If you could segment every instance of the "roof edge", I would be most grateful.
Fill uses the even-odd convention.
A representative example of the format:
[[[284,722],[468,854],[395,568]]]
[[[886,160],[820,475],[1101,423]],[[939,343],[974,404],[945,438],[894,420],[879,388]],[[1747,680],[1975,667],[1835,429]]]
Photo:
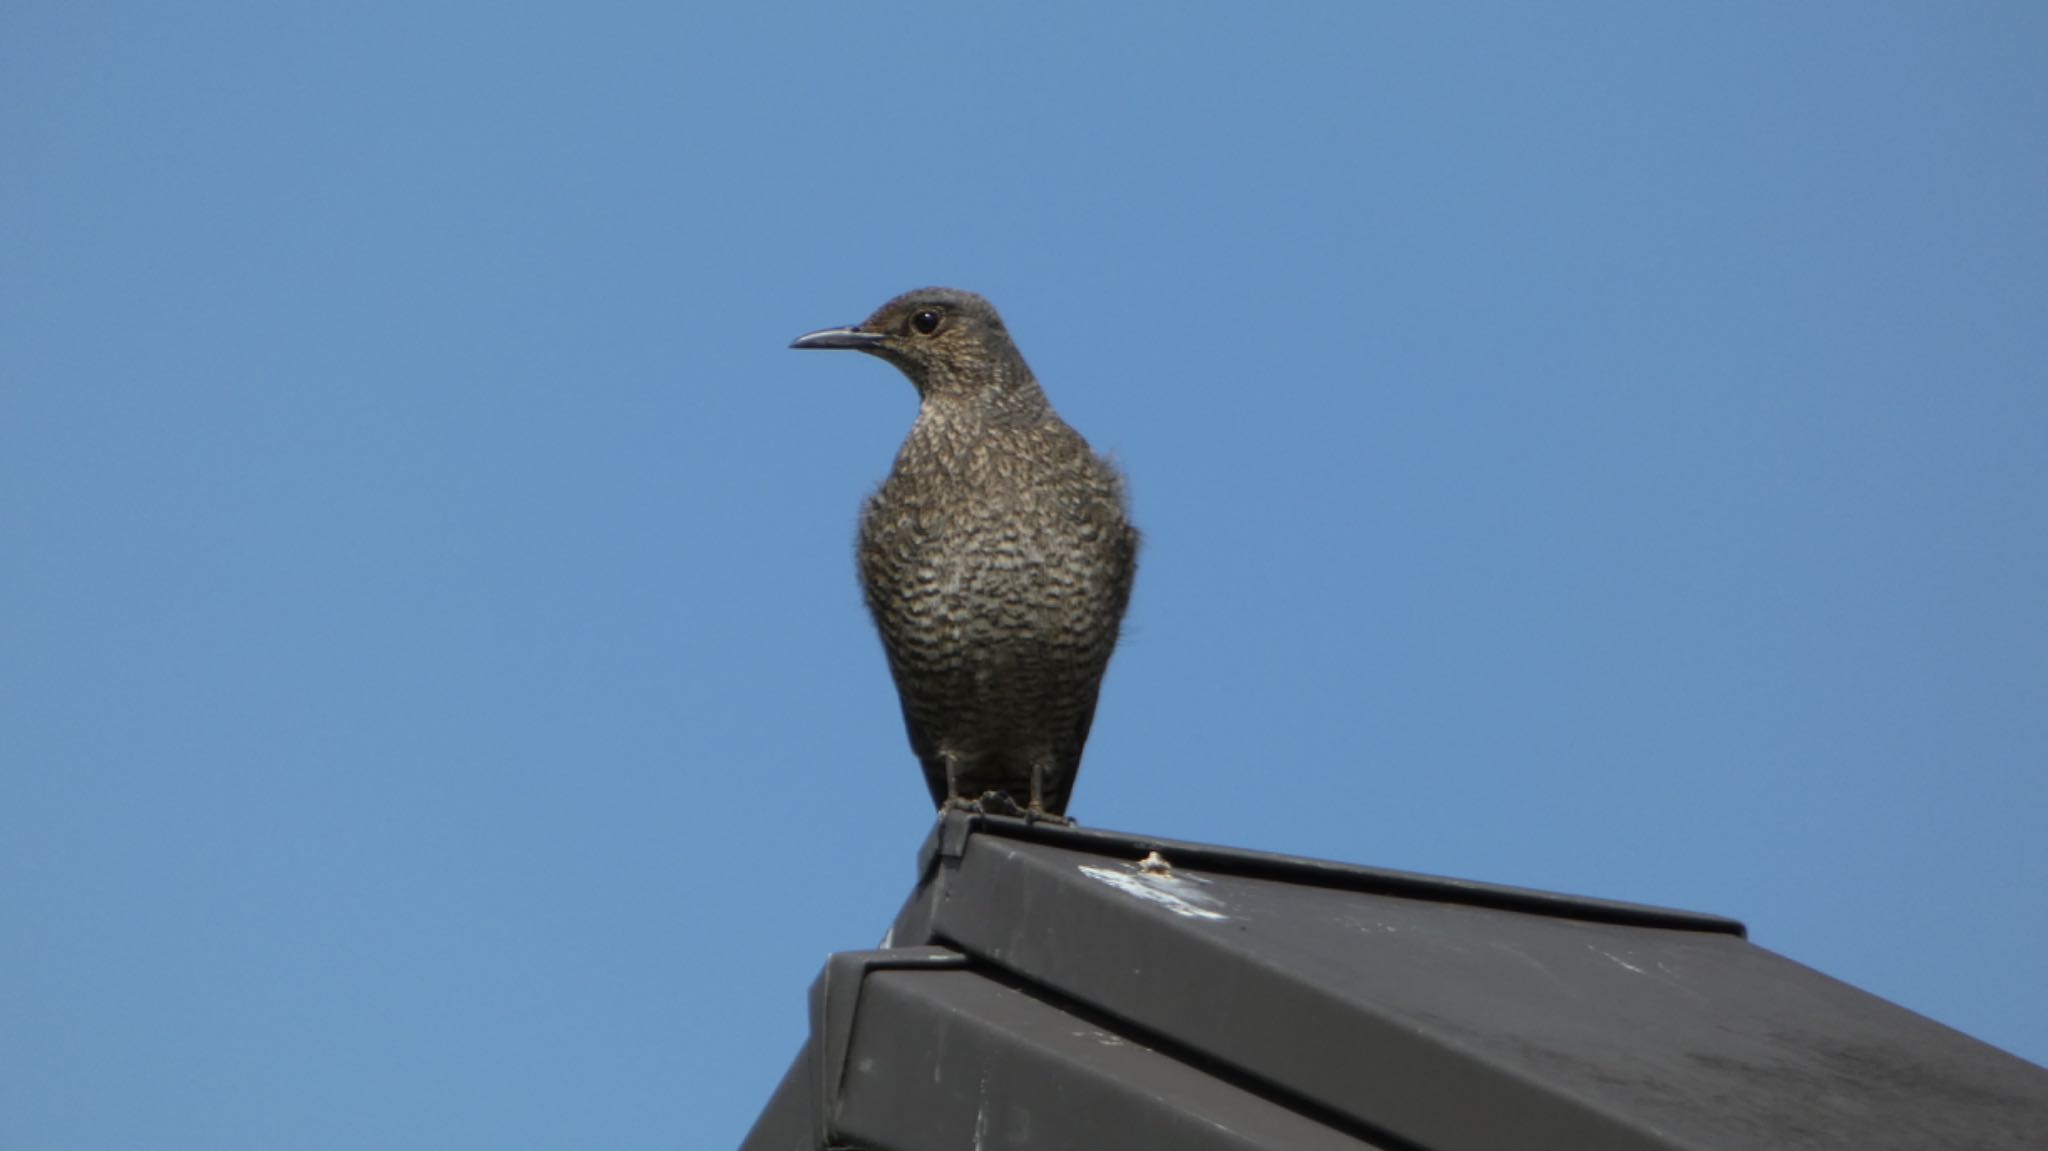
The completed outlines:
[[[1115,831],[1088,829],[1014,817],[948,811],[943,813],[918,852],[919,875],[925,877],[944,860],[959,858],[971,837],[978,834],[1035,842],[1134,862],[1156,852],[1175,866],[1291,883],[1609,924],[1714,933],[1747,938],[1747,927],[1739,920],[1708,913],[1589,897]]]

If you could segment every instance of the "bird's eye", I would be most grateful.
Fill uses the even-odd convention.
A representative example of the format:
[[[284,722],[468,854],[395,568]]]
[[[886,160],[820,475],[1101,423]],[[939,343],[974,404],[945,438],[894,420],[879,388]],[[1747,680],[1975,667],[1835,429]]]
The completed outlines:
[[[928,309],[915,313],[911,319],[911,326],[918,333],[924,335],[932,335],[940,325],[942,317],[940,312]]]

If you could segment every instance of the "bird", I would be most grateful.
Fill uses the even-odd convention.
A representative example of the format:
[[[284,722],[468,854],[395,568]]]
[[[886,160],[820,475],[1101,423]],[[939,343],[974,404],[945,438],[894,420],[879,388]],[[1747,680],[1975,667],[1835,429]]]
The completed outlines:
[[[861,507],[856,553],[860,583],[898,693],[906,732],[938,810],[958,809],[1063,822],[1107,667],[1117,645],[1136,572],[1140,538],[1129,517],[1126,483],[1120,471],[1057,414],[992,304],[972,292],[934,287],[897,295],[858,325],[810,332],[795,339],[793,349],[853,349],[887,361],[907,376],[919,395],[919,411],[887,474]]]

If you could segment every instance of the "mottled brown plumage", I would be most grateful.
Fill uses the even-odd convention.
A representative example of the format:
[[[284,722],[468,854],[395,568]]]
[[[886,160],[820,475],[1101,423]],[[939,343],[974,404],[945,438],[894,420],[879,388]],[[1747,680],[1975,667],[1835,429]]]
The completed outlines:
[[[792,347],[859,349],[891,362],[909,377],[921,396],[919,413],[889,475],[863,507],[857,554],[861,581],[899,693],[908,734],[936,804],[969,805],[1003,792],[1035,813],[1061,815],[1068,801],[1134,577],[1139,536],[1127,519],[1122,477],[1055,413],[991,304],[972,293],[934,287],[905,294],[884,305],[858,327],[811,332]]]

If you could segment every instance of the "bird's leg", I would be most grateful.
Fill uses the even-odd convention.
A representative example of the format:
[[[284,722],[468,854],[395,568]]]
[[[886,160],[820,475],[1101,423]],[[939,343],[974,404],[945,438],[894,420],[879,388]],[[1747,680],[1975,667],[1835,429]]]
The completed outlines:
[[[945,769],[948,794],[940,806],[941,811],[959,811],[971,814],[987,814],[1010,815],[1019,814],[1017,807],[1006,794],[998,791],[990,791],[978,796],[969,796],[963,791],[962,780],[968,757],[959,751],[942,748],[939,753]]]
[[[1029,802],[1023,814],[1026,822],[1044,822],[1072,827],[1072,819],[1047,811],[1044,806],[1045,780],[1049,766],[1042,757],[1034,757],[1031,765]]]
[[[939,753],[943,763],[947,782],[947,796],[940,806],[942,811],[956,810],[972,814],[982,813],[985,809],[980,799],[967,797],[962,791],[960,781],[963,757],[956,751],[942,747]]]

